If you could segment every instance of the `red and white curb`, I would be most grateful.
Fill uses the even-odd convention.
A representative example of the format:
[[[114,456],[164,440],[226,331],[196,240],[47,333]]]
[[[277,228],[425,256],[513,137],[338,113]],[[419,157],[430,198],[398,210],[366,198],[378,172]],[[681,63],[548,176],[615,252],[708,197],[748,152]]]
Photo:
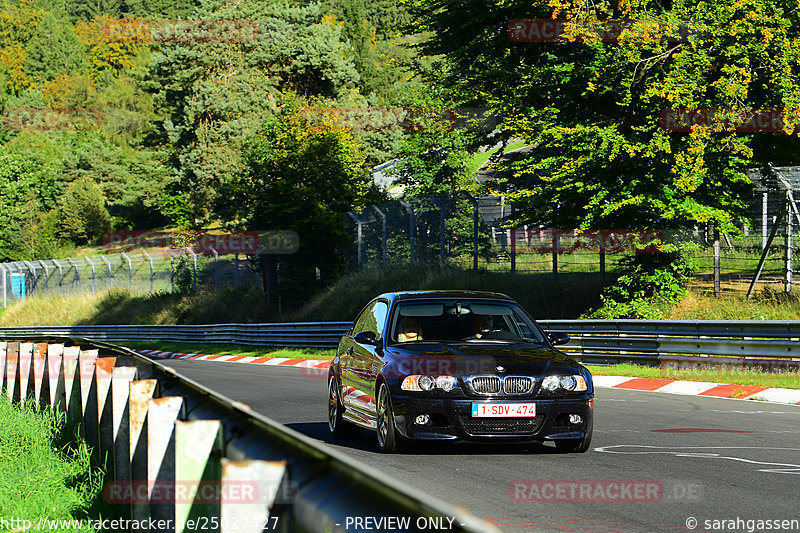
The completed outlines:
[[[647,378],[635,378],[623,376],[593,376],[595,387],[686,395],[762,401],[773,403],[790,404],[800,404],[800,389],[791,389],[717,383]],[[138,353],[152,357],[174,359],[190,359],[237,363],[244,363],[320,369],[328,369],[331,361],[280,358],[213,355],[168,352],[156,350],[134,350]],[[365,402],[375,401],[370,398],[363,398]]]
[[[757,400],[775,403],[792,404],[800,404],[800,389],[791,389],[717,383],[645,378],[634,378],[622,376],[593,376],[593,381],[596,387],[603,388],[608,388],[699,396],[740,399],[745,400]]]
[[[267,357],[234,356],[230,355],[211,355],[188,353],[178,353],[155,350],[133,350],[137,353],[153,357],[169,359],[183,359],[204,360],[220,362],[241,363],[284,366],[306,368],[325,369],[329,368],[331,362],[327,360],[315,360]]]

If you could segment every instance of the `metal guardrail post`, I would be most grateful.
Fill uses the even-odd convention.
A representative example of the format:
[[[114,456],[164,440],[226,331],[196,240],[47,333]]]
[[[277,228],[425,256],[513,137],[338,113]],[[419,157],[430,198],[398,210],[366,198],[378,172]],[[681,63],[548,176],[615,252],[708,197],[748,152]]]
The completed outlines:
[[[108,270],[108,275],[107,282],[108,288],[111,288],[112,284],[112,267],[111,262],[107,259],[105,255],[100,255],[101,259],[106,263]]]
[[[415,263],[415,236],[416,230],[415,217],[415,213],[413,208],[408,201],[404,200],[399,200],[399,203],[405,208],[409,215],[409,233],[410,255],[410,263],[413,264]]]
[[[214,255],[214,288],[217,289],[219,288],[219,278],[218,269],[219,255],[215,248],[210,248],[210,249]]]
[[[77,290],[80,290],[80,277],[77,265],[71,258],[67,258],[68,263],[70,264],[74,271],[73,281],[72,283],[74,291],[77,284]]]
[[[444,265],[446,262],[446,250],[445,227],[445,212],[444,208],[438,200],[432,195],[427,196],[434,204],[439,209],[440,219],[440,264]]]
[[[43,269],[45,273],[45,282],[44,289],[45,293],[48,292],[49,288],[49,269],[45,261],[41,260],[39,262],[40,265]]]
[[[32,357],[33,344],[28,342],[22,342],[19,346],[15,370],[15,384],[12,391],[11,398],[13,402],[18,402],[22,405],[25,405],[25,400],[29,386]]]
[[[6,283],[7,273],[5,265],[0,265],[0,276],[2,276],[2,291],[3,295],[2,300],[3,304],[3,308],[7,308],[7,288]],[[2,385],[0,382],[0,386]]]
[[[63,272],[63,268],[59,262],[53,258],[53,262],[56,266],[59,272],[59,292],[62,292]]]
[[[354,220],[357,226],[357,265],[361,266],[363,262],[363,228],[362,230],[363,223],[360,219],[360,217],[356,216],[352,211],[348,211],[347,214],[349,216]]]
[[[477,271],[478,267],[478,241],[479,219],[480,212],[477,200],[467,191],[459,191],[460,194],[464,195],[473,206],[473,270]]]
[[[175,272],[174,261],[174,256],[169,250],[165,250],[170,259],[170,292],[173,293],[175,292],[174,287]]]
[[[149,275],[150,293],[154,292],[154,269],[153,260],[151,256],[144,250],[142,250],[142,254],[148,259],[149,263]]]
[[[761,225],[762,229],[762,250],[766,250],[767,246],[768,236],[768,193],[764,192],[762,195],[762,221]]]
[[[129,277],[129,290],[132,290],[132,279],[133,275],[132,262],[130,258],[126,253],[122,253],[121,256],[123,259],[127,260],[128,265]]]
[[[721,292],[720,283],[720,257],[721,253],[720,240],[720,233],[716,223],[713,232],[714,272],[714,296],[719,297]]]
[[[31,288],[30,293],[35,294],[37,288],[38,282],[38,277],[36,273],[36,269],[34,265],[29,261],[23,261],[23,262],[31,275]]]
[[[186,252],[191,254],[193,258],[193,272],[192,277],[193,281],[192,285],[193,289],[192,288],[193,292],[197,293],[197,255],[190,247],[185,248]]]
[[[88,255],[85,259],[89,264],[91,266],[92,278],[91,276],[92,284],[92,293],[94,294],[96,291],[96,272],[94,263]]]
[[[382,265],[386,267],[387,261],[387,239],[388,235],[387,228],[387,219],[386,214],[381,211],[377,206],[373,206],[373,209],[377,212],[381,219],[382,235],[381,239],[382,261]]]
[[[785,248],[785,293],[787,294],[791,293],[793,280],[793,229],[791,207],[793,203],[791,197],[791,191],[789,190],[785,201],[787,205],[786,212],[784,244]]]

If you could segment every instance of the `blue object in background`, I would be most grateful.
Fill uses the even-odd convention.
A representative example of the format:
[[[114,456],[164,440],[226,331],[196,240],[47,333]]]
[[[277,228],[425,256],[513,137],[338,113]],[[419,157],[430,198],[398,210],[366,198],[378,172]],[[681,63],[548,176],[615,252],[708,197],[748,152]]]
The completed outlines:
[[[11,273],[11,289],[12,297],[16,299],[25,299],[26,295],[25,284],[25,274],[19,273]]]

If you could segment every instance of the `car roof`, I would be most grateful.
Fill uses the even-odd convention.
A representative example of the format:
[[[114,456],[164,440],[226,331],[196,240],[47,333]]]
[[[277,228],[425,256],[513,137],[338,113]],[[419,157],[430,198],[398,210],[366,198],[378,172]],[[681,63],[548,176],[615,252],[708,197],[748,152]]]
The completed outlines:
[[[454,298],[477,298],[501,300],[513,300],[508,296],[501,293],[482,291],[458,290],[419,290],[415,291],[405,291],[380,294],[379,298],[386,298],[392,300],[398,300],[428,298],[445,298],[449,299]]]

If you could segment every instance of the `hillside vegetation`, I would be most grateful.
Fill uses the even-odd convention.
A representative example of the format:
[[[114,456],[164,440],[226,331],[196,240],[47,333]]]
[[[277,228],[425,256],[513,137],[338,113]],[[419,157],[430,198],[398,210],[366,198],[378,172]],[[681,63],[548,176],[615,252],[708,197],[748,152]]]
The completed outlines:
[[[536,319],[567,319],[588,316],[601,304],[600,296],[603,286],[601,276],[585,273],[559,274],[557,280],[550,274],[508,274],[489,272],[475,272],[446,268],[405,266],[383,270],[368,269],[346,275],[334,284],[295,309],[284,309],[276,305],[266,306],[261,289],[241,289],[209,290],[187,295],[165,293],[139,294],[119,289],[83,295],[56,295],[29,298],[10,306],[0,317],[0,326],[119,324],[197,324],[296,321],[349,321],[373,297],[384,292],[425,289],[452,289],[481,290],[505,293],[519,301]],[[664,319],[712,319],[729,320],[770,319],[792,320],[800,318],[800,299],[762,291],[752,301],[740,296],[713,298],[691,290],[683,298],[661,310]]]

